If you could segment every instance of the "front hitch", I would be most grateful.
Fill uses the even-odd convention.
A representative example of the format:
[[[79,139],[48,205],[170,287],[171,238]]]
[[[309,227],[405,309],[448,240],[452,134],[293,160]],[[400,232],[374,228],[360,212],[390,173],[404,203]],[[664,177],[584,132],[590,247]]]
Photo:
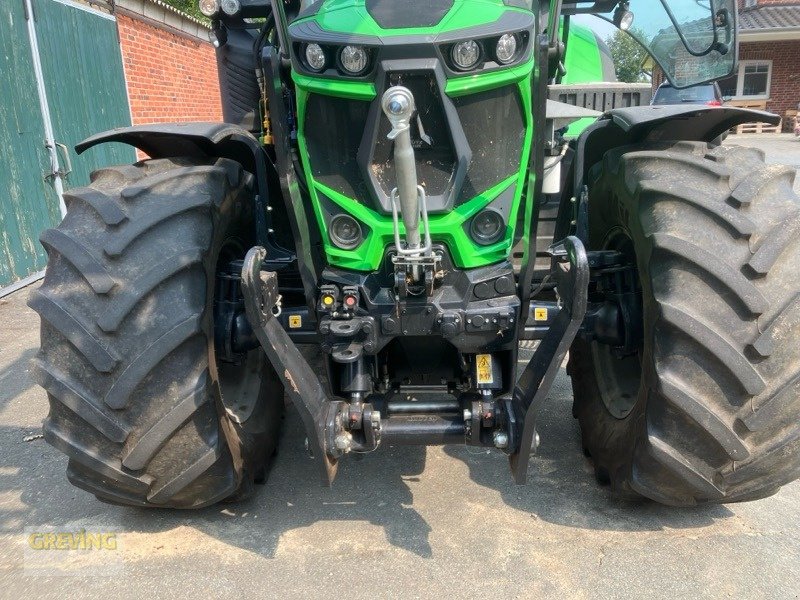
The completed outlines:
[[[352,419],[350,406],[340,399],[330,398],[320,381],[317,374],[307,362],[274,315],[273,310],[279,299],[276,272],[262,270],[262,264],[266,256],[265,248],[255,246],[248,251],[242,267],[241,284],[247,317],[264,352],[284,384],[285,391],[299,412],[307,434],[309,452],[320,465],[323,483],[330,486],[336,475],[339,457],[350,451],[372,451],[380,444],[380,413],[367,404],[362,404],[358,419]]]

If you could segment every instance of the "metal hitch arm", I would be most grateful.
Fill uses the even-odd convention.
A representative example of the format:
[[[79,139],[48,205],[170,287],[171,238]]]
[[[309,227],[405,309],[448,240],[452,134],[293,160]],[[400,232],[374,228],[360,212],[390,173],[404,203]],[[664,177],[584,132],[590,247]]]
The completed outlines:
[[[522,430],[516,450],[509,458],[513,476],[517,484],[525,484],[530,456],[538,444],[536,426],[538,411],[550,391],[559,368],[583,321],[587,308],[588,290],[590,271],[586,250],[578,237],[569,236],[553,250],[555,259],[562,255],[568,259],[568,263],[560,262],[555,264],[557,271],[557,289],[563,306],[520,377],[515,387],[512,402],[512,408],[516,422],[522,423]]]
[[[345,402],[330,399],[315,373],[273,314],[273,308],[278,300],[277,276],[275,272],[260,270],[266,254],[264,248],[256,246],[249,250],[244,260],[241,277],[241,283],[247,317],[263,350],[278,374],[283,379],[286,392],[299,412],[308,436],[308,449],[320,466],[323,483],[330,486],[337,472],[337,458],[339,454],[334,445],[335,426],[338,417],[346,408]]]

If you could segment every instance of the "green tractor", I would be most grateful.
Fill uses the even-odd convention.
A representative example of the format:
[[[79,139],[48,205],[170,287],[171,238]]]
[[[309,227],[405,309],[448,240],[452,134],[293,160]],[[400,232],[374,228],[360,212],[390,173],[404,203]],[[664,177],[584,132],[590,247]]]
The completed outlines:
[[[794,169],[765,164],[760,152],[717,143],[729,128],[747,121],[775,122],[773,114],[702,105],[618,107],[600,114],[558,99],[558,83],[602,76],[608,59],[582,15],[596,15],[636,36],[675,88],[725,77],[735,69],[737,14],[734,0],[531,1],[527,0],[201,0],[217,51],[225,124],[191,123],[138,126],[98,134],[78,145],[78,151],[109,141],[133,145],[151,158],[95,171],[90,186],[67,192],[68,213],[61,224],[40,236],[50,258],[44,282],[29,302],[42,318],[41,347],[32,369],[51,400],[44,438],[69,457],[68,480],[105,501],[126,505],[192,508],[245,497],[264,481],[278,441],[287,396],[300,416],[323,483],[332,483],[340,460],[396,444],[469,444],[506,453],[515,481],[525,482],[530,457],[538,445],[537,415],[566,356],[584,448],[600,478],[621,496],[680,506],[762,499],[800,475],[800,278],[800,205],[793,191]],[[521,341],[537,341],[531,360],[522,360]]]

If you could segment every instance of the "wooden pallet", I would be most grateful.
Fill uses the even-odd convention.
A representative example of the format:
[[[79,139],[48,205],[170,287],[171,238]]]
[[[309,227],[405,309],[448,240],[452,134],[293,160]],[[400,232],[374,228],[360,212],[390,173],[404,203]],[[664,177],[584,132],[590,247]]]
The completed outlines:
[[[782,129],[782,120],[776,125],[760,122],[742,124],[735,127],[735,134],[750,134],[773,133],[780,133]]]
[[[782,129],[782,121],[776,125],[772,125],[762,122],[741,124],[732,129],[732,132],[736,134],[750,134],[773,133],[780,133]],[[764,111],[766,110],[766,101],[737,101],[733,100],[726,103],[729,106],[733,106]]]

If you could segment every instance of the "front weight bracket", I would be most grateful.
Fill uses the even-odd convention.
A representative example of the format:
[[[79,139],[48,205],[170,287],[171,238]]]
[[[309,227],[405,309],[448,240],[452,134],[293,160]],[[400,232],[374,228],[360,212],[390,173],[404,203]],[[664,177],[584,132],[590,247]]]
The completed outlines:
[[[311,367],[275,317],[273,311],[279,298],[276,272],[260,270],[267,253],[263,247],[255,246],[248,251],[242,267],[241,285],[247,317],[264,352],[284,384],[285,391],[299,412],[308,437],[308,449],[320,466],[323,483],[330,486],[336,476],[338,459],[343,453],[335,447],[335,439],[338,432],[334,427],[342,420],[336,418],[338,413],[346,413],[348,407],[344,401],[329,398],[316,373]]]
[[[571,236],[552,248],[553,260],[551,272],[556,276],[558,294],[563,305],[517,382],[511,403],[514,419],[517,424],[517,432],[512,432],[511,438],[518,444],[509,457],[513,477],[518,484],[525,484],[527,477],[529,458],[538,444],[536,422],[539,409],[550,392],[557,373],[583,321],[587,309],[590,269],[586,251],[582,242],[577,237]]]

